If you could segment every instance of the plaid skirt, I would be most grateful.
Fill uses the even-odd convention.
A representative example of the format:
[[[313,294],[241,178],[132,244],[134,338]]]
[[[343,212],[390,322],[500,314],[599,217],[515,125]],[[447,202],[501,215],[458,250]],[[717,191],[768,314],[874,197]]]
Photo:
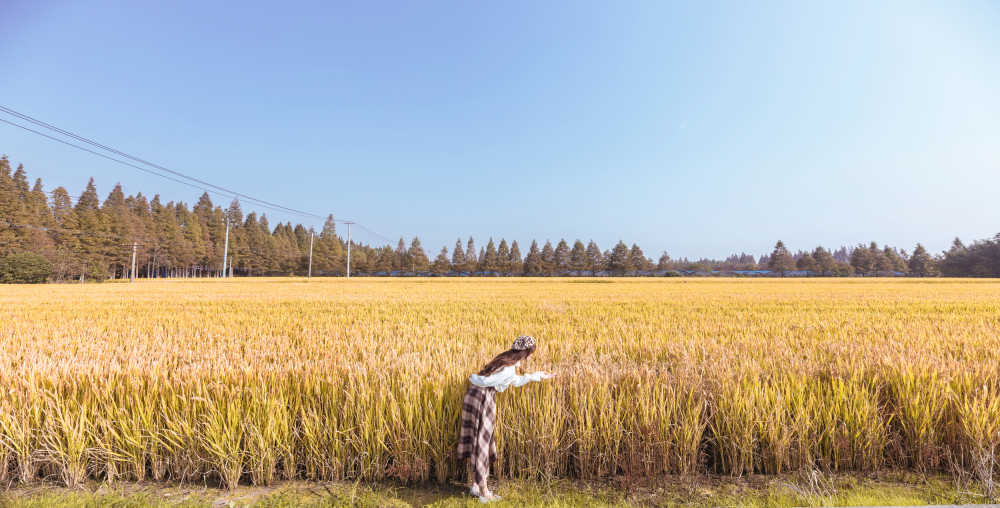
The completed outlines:
[[[495,390],[491,388],[486,388],[470,385],[464,396],[462,407],[460,435],[458,446],[458,456],[460,460],[468,458],[472,464],[476,476],[487,476],[490,465],[496,460],[497,454],[494,436],[494,426],[496,414],[496,406],[494,398]]]

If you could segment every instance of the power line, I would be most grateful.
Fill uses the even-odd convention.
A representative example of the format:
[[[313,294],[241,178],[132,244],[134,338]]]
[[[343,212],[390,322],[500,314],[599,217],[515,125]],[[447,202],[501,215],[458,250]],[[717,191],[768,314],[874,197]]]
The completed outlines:
[[[372,235],[380,239],[384,240],[387,244],[391,244],[392,240],[383,235],[380,234],[366,227],[362,224],[355,222],[352,223]]]
[[[200,190],[218,195],[218,193],[190,183],[167,176],[137,165],[126,162],[95,151],[55,137],[28,127],[0,118],[0,122],[8,124],[39,135],[49,139],[81,150],[124,165],[129,166],[144,172],[165,178],[172,181]]]
[[[63,144],[168,180],[218,196],[231,197],[241,199],[276,212],[282,212],[322,220],[327,218],[316,214],[284,206],[247,195],[182,173],[135,156],[35,118],[2,105],[0,105],[0,111],[74,139],[131,160],[161,170],[157,171],[104,154],[17,123],[0,118],[0,122],[25,130]],[[337,223],[353,223],[371,235],[391,244],[391,239],[355,221],[333,219]],[[169,176],[174,175],[191,182]],[[169,173],[170,175],[163,174],[159,171]]]
[[[234,197],[239,199],[239,195],[235,194],[225,194],[166,175],[160,173],[107,155],[61,139],[28,127],[0,118],[0,122],[8,124],[39,135],[49,139],[78,149],[98,156],[139,170],[171,181],[221,197]],[[278,212],[286,212],[284,210],[273,208],[268,205],[262,205],[258,203],[258,206],[262,206]],[[316,216],[309,215],[310,219]]]
[[[167,179],[174,182],[218,196],[225,197],[234,197],[238,199],[244,195],[233,193],[228,195],[212,190],[181,180],[157,172],[107,155],[61,139],[28,127],[0,118],[0,122],[8,124],[39,135],[49,139],[124,165],[134,168],[147,173]],[[259,205],[277,212],[286,212],[286,210],[278,209],[257,203]],[[309,213],[308,217],[313,218],[323,218]],[[70,195],[70,199],[75,201],[80,198]],[[48,191],[52,195],[55,191]],[[0,109],[4,109],[1,105]]]
[[[37,125],[54,131],[77,140],[134,161],[217,190],[253,202],[278,209],[282,211],[311,217],[319,219],[325,218],[313,213],[287,207],[257,198],[196,178],[135,156],[74,133],[37,119],[4,106],[0,104],[0,111],[7,113]]]

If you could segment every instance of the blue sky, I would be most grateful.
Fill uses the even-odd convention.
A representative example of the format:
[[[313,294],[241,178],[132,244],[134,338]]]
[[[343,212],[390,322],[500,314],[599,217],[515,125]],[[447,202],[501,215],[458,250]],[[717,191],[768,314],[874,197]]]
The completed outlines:
[[[618,241],[637,242],[654,258],[664,249],[674,257],[722,257],[737,250],[764,254],[781,238],[792,250],[876,241],[910,249],[917,240],[939,252],[957,235],[968,241],[1000,232],[1000,4],[993,2],[329,2],[56,2],[5,0],[0,8],[0,103],[166,166],[287,206],[354,219],[391,238],[420,236],[430,254],[461,237],[517,239],[525,249],[530,239],[594,239],[604,249]],[[160,193],[164,199],[194,202],[201,193],[0,124],[0,149],[52,188],[61,184],[77,195],[93,175],[103,196],[119,181],[128,193]],[[269,212],[270,220],[310,221]]]

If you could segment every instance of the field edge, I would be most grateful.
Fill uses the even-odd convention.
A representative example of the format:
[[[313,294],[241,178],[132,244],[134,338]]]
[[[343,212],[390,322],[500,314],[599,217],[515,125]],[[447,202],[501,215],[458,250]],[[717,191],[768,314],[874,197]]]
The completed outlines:
[[[626,485],[622,479],[612,482],[502,480],[497,482],[495,490],[505,499],[490,506],[528,506],[551,507],[589,506],[601,507],[624,506],[741,506],[752,507],[922,505],[961,504],[997,502],[1000,498],[986,496],[979,487],[961,478],[944,475],[926,476],[907,472],[885,471],[872,475],[842,474],[834,475],[813,471],[774,476],[718,477],[670,477],[657,482]],[[278,483],[270,487],[241,486],[233,490],[186,484],[132,483],[93,483],[74,489],[43,483],[0,491],[0,506],[15,508],[106,506],[143,508],[162,507],[254,507],[275,508],[298,506],[321,507],[469,507],[481,505],[459,484],[408,486],[392,483],[307,482],[294,481]]]

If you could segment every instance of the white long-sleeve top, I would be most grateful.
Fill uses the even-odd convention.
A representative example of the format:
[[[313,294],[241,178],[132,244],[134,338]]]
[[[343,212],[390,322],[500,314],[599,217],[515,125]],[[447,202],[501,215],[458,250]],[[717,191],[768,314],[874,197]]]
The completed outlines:
[[[470,376],[469,381],[472,384],[481,387],[492,387],[498,392],[504,392],[509,386],[519,387],[533,381],[538,382],[542,380],[544,372],[540,371],[522,375],[516,374],[516,368],[519,363],[506,367],[494,373],[487,376],[481,376],[477,374]]]

